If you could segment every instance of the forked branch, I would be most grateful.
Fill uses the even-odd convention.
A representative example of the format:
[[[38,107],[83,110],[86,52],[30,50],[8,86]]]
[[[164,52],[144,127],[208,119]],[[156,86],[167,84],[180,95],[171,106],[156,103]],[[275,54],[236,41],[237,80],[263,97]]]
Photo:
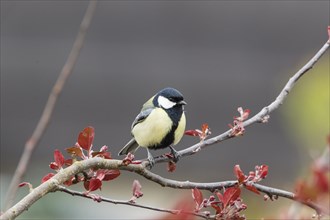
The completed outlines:
[[[14,219],[27,209],[38,200],[48,193],[51,192],[64,189],[60,185],[67,181],[73,176],[91,168],[96,169],[121,170],[125,170],[134,172],[146,178],[163,186],[174,188],[187,189],[194,189],[192,188],[203,189],[213,191],[216,189],[221,189],[232,186],[238,183],[237,181],[229,181],[209,183],[200,183],[185,181],[177,181],[164,178],[150,171],[146,168],[148,164],[147,162],[140,164],[133,164],[123,165],[123,160],[105,159],[99,157],[95,157],[85,160],[76,162],[64,169],[59,170],[57,174],[47,181],[37,187],[20,201],[1,215],[1,219]],[[287,97],[289,93],[302,75],[312,68],[329,47],[330,42],[328,40],[324,45],[309,62],[296,73],[287,83],[276,99],[270,104],[264,108],[252,118],[244,122],[243,126],[248,126],[257,122],[263,122],[269,114],[280,106]],[[203,148],[215,144],[232,137],[232,131],[229,130],[211,139],[206,140],[178,152],[183,156],[188,156],[194,154]],[[296,195],[293,193],[257,184],[252,185],[260,191],[272,196],[273,195],[296,200]],[[316,210],[319,214],[323,209],[312,203],[304,201],[299,201]],[[170,159],[166,157],[156,158],[156,163],[164,162],[168,162]]]

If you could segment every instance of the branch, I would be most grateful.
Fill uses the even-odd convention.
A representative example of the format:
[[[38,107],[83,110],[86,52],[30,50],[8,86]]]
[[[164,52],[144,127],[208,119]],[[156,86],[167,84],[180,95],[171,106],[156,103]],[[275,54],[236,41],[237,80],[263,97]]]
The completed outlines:
[[[15,205],[5,212],[1,217],[1,219],[13,219],[20,215],[24,211],[28,209],[32,204],[45,195],[50,192],[56,191],[59,187],[62,184],[73,176],[91,168],[96,169],[125,170],[134,172],[148,179],[161,185],[174,188],[187,189],[198,188],[212,191],[216,189],[221,189],[235,185],[238,181],[230,181],[210,183],[200,183],[185,181],[177,181],[164,178],[147,170],[148,161],[141,164],[130,164],[126,166],[123,165],[121,160],[108,160],[97,157],[93,158],[76,162],[67,168],[60,170],[57,174],[47,181],[43,183],[36,188]],[[263,122],[265,116],[266,116],[280,106],[301,76],[313,67],[313,66],[329,47],[330,41],[328,41],[307,64],[298,71],[288,82],[275,100],[269,105],[264,108],[252,118],[244,122],[245,127],[257,122]],[[230,129],[223,134],[194,145],[179,152],[182,156],[186,156],[194,154],[200,149],[214,144],[230,138],[232,137]],[[295,194],[286,191],[264,186],[258,184],[254,184],[257,189],[270,195],[274,195],[296,200]],[[314,204],[304,201],[299,201],[317,211],[317,212],[322,210]],[[156,158],[156,163],[168,161],[170,160],[164,157],[160,157]],[[89,3],[91,7],[93,2]]]
[[[176,215],[180,214],[184,214],[201,217],[201,218],[208,219],[208,216],[202,215],[204,214],[199,214],[195,212],[191,212],[180,210],[173,210],[169,209],[159,208],[143,205],[128,201],[118,200],[111,199],[100,196],[97,196],[97,202],[101,202],[101,201],[110,203],[114,204],[118,204],[131,206],[155,211],[164,212]],[[73,196],[79,196],[81,197],[90,199],[95,200],[95,196],[82,192],[71,190],[67,188],[62,186],[58,186],[58,191],[64,192],[69,194]]]
[[[297,72],[291,77],[277,97],[274,101],[264,108],[251,118],[243,123],[243,126],[246,127],[258,122],[258,123],[262,123],[267,116],[281,105],[282,105],[285,100],[290,92],[293,88],[298,80],[309,70],[313,68],[314,64],[318,61],[327,50],[330,44],[330,40],[328,40],[316,54]],[[229,130],[215,137],[206,140],[189,147],[178,152],[182,157],[192,155],[196,153],[200,150],[208,146],[216,144],[233,137],[231,134],[232,130]],[[155,158],[155,163],[167,162],[170,160],[168,157],[164,157],[160,156],[160,157]]]
[[[228,187],[236,183],[233,181],[228,181],[216,183],[209,183],[205,184],[186,181],[182,182],[173,180],[168,180],[160,176],[153,173],[146,168],[146,163],[140,164],[130,164],[126,166],[123,165],[122,160],[111,160],[103,159],[99,157],[93,157],[95,158],[88,159],[81,161],[76,162],[70,166],[60,171],[54,176],[34,189],[20,201],[1,215],[1,219],[13,219],[19,216],[23,212],[29,208],[32,204],[50,192],[56,191],[58,188],[58,186],[62,184],[73,176],[91,168],[96,169],[104,169],[115,170],[115,169],[131,171],[136,173],[163,186],[166,186],[174,188],[187,189],[196,188],[213,190],[217,188],[217,186],[221,189],[224,187]]]
[[[318,215],[323,214],[330,215],[330,211],[324,207],[321,206],[311,201],[306,201],[298,199],[296,194],[283,190],[266,186],[258,184],[257,185],[256,183],[252,185],[259,189],[257,190],[264,193],[270,196],[271,197],[273,196],[286,198],[291,200],[296,201],[305,205],[315,210]]]
[[[134,171],[147,179],[156,183],[164,187],[167,187],[179,189],[191,189],[196,188],[206,190],[208,190],[212,192],[216,190],[216,189],[220,189],[227,188],[233,186],[237,184],[237,181],[225,181],[219,182],[205,183],[201,183],[186,181],[180,181],[168,179],[161,176],[153,173],[149,170],[145,168],[141,169],[139,169]]]
[[[48,126],[51,118],[58,98],[61,93],[66,82],[68,78],[72,73],[77,60],[84,42],[84,40],[96,7],[96,1],[91,0],[81,23],[79,31],[69,55],[64,66],[63,67],[56,82],[53,87],[46,104],[40,119],[32,135],[25,145],[24,150],[17,167],[9,187],[5,202],[4,208],[7,209],[11,206],[16,196],[19,183],[21,182],[29,163],[32,154],[35,149]]]
[[[146,178],[147,179],[166,187],[181,189],[192,189],[196,188],[206,190],[213,191],[217,189],[219,190],[236,185],[238,181],[227,181],[208,183],[203,183],[184,181],[178,181],[165,178],[153,173],[146,167],[147,163],[139,164],[130,164],[126,166],[124,165],[122,160],[109,159],[105,159],[98,157],[87,159],[82,161],[78,161],[66,168],[61,170],[54,176],[34,189],[20,201],[1,215],[1,219],[13,219],[19,216],[23,212],[27,210],[35,202],[50,192],[62,189],[61,185],[75,175],[81,173],[86,170],[93,168],[94,170],[98,169],[119,170],[124,170],[134,172]],[[290,192],[265,186],[258,184],[253,184],[258,190],[267,194],[286,198],[300,202],[314,209],[319,213],[323,212],[323,209],[310,202],[297,200],[295,194]],[[170,212],[172,211],[166,210]]]

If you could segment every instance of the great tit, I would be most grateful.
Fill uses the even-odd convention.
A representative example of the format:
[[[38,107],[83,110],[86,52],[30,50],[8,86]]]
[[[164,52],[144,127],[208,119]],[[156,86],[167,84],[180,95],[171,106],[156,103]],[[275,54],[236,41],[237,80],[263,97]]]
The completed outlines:
[[[146,147],[151,168],[154,164],[154,159],[149,150],[150,149],[157,150],[169,147],[174,158],[175,163],[179,158],[180,154],[172,147],[180,141],[184,133],[186,124],[186,119],[184,111],[184,106],[186,103],[183,99],[183,95],[177,90],[173,88],[164,88],[146,102],[143,106],[140,113],[137,116],[133,122],[131,128],[132,139],[120,150],[119,155],[125,155],[130,152],[134,153],[138,147]]]

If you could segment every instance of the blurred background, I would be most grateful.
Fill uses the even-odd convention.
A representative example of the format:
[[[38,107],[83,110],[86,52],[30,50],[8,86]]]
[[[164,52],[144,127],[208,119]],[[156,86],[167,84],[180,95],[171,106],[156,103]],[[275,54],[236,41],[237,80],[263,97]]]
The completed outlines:
[[[180,89],[188,103],[186,107],[187,129],[200,128],[201,124],[208,123],[214,136],[226,131],[234,116],[238,115],[237,107],[249,108],[253,115],[274,100],[289,78],[316,53],[327,40],[327,27],[329,23],[329,1],[100,1],[73,74],[69,79],[57,104],[51,123],[34,154],[24,180],[38,186],[43,176],[51,171],[48,166],[53,159],[53,150],[58,149],[63,150],[75,143],[79,132],[90,124],[96,131],[94,150],[107,145],[116,159],[118,150],[130,139],[130,126],[142,104],[160,89],[169,86]],[[88,2],[84,1],[1,1],[1,192],[1,209],[12,176],[23,150],[24,143],[31,135],[39,119],[51,89],[71,49]],[[234,179],[233,168],[236,163],[245,171],[253,170],[255,165],[266,164],[270,167],[269,175],[264,184],[292,191],[297,178],[303,176],[314,157],[320,154],[326,143],[326,136],[329,132],[329,52],[301,79],[282,107],[272,113],[268,124],[255,124],[247,128],[245,135],[207,148],[195,155],[181,160],[174,173],[167,173],[165,164],[156,165],[153,171],[167,178],[200,182],[210,182]],[[154,219],[160,217],[161,213],[125,206],[95,202],[61,193],[52,193],[35,203],[21,218],[131,219],[135,218]],[[132,173],[123,172],[116,180],[105,183],[100,194],[109,198],[128,200],[131,196],[131,186],[134,179],[138,179],[142,184],[144,196],[137,202],[158,207],[171,208],[175,202],[191,191],[163,188]],[[274,202],[264,202],[262,197],[246,191],[242,199],[249,205],[246,214],[248,218],[276,217],[281,206],[292,203],[284,199]],[[180,150],[198,142],[196,138],[185,136],[176,148]],[[29,192],[26,187],[19,190],[17,201]],[[135,154],[137,159],[146,158],[146,152],[142,149]],[[80,184],[73,188],[82,191],[84,187]],[[167,151],[156,151],[155,156]]]

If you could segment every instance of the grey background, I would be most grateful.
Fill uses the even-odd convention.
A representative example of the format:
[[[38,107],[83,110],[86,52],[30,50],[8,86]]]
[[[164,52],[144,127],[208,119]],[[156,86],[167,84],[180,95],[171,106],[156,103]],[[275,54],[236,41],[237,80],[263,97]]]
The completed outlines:
[[[188,103],[186,107],[187,129],[199,128],[202,123],[208,123],[214,136],[227,130],[233,116],[237,115],[236,107],[250,108],[253,115],[274,99],[290,76],[319,49],[326,39],[326,28],[329,23],[329,1],[132,1],[100,1],[83,49],[73,73],[69,79],[58,102],[50,125],[34,155],[24,180],[37,186],[42,176],[50,171],[48,164],[53,160],[53,149],[63,149],[74,144],[78,134],[85,126],[92,125],[96,130],[95,149],[107,144],[114,156],[129,139],[131,123],[145,101],[163,87],[171,86],[180,90]],[[36,125],[52,87],[69,53],[88,2],[84,1],[1,1],[1,202],[3,202],[6,190],[24,146]],[[304,161],[303,152],[284,128],[280,110],[271,115],[270,123],[266,125],[254,125],[248,128],[244,137],[236,138],[208,148],[191,157],[182,159],[175,173],[167,173],[165,165],[157,166],[154,171],[168,178],[203,182],[233,179],[233,166],[238,163],[245,171],[252,170],[256,164],[269,164],[271,175],[264,183],[290,188]],[[56,192],[41,200],[22,217],[57,218],[61,217],[72,218],[153,218],[160,213],[107,204],[98,204]],[[178,190],[164,189],[133,174],[123,173],[121,178],[106,184],[100,194],[116,199],[129,199],[131,195],[131,184],[134,179],[139,179],[143,186],[144,196],[139,202],[160,207],[170,207],[180,194]],[[184,149],[199,140],[185,136],[176,149]],[[147,155],[143,149],[136,154],[136,158],[143,158]],[[20,197],[27,193],[27,189],[20,189]],[[69,205],[71,209],[63,212]],[[153,155],[164,153],[160,151]]]

